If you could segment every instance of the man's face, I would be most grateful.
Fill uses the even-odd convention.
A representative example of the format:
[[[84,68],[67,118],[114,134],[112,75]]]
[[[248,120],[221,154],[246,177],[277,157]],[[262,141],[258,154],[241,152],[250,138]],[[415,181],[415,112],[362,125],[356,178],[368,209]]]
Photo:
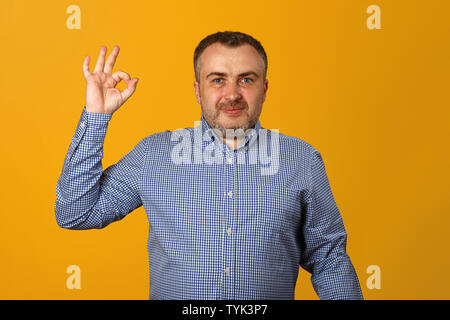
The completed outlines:
[[[225,129],[241,129],[245,130],[254,126],[260,115],[268,86],[268,80],[264,78],[264,62],[255,48],[247,44],[232,48],[228,48],[219,43],[214,43],[205,49],[198,60],[199,68],[199,82],[194,81],[194,87],[198,103],[201,104],[203,114],[207,122],[212,128]]]

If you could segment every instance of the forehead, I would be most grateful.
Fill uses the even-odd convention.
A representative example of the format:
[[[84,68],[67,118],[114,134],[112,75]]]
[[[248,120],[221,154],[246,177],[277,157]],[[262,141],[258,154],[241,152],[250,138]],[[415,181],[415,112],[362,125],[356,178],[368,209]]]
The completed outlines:
[[[200,75],[204,77],[211,72],[221,72],[231,74],[238,74],[244,72],[253,71],[260,75],[263,75],[264,65],[264,61],[256,49],[252,46],[248,44],[244,44],[238,47],[227,47],[219,43],[214,43],[206,48],[201,55],[199,59]]]

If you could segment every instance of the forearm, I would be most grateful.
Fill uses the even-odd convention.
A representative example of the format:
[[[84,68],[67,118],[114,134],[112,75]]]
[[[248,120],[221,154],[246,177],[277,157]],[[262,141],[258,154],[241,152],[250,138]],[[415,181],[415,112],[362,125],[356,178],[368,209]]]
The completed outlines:
[[[103,228],[103,216],[101,206],[97,205],[101,186],[100,182],[102,174],[103,145],[108,123],[112,114],[100,114],[88,113],[84,108],[64,162],[61,174],[57,183],[56,192],[55,211],[57,223],[61,227],[71,229],[82,229]]]

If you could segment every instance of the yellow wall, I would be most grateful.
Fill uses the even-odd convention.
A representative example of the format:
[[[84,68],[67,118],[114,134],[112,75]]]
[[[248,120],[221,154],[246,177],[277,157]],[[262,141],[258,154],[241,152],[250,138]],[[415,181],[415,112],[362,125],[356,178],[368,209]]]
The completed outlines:
[[[379,0],[287,1],[252,0],[244,1],[125,1],[101,0],[49,1],[3,1],[0,7],[1,147],[0,299],[148,299],[147,222],[143,207],[102,230],[76,231],[59,229],[54,216],[55,189],[65,155],[84,105],[86,90],[81,66],[85,55],[90,55],[92,70],[101,45],[106,45],[109,53],[115,43],[122,47],[114,71],[123,70],[140,79],[135,94],[112,117],[105,143],[104,168],[116,162],[142,138],[155,132],[192,126],[201,114],[194,94],[193,51],[202,38],[214,32],[228,30],[246,32],[261,41],[267,52],[269,88],[261,119],[263,127],[302,138],[322,152],[332,188],[348,232],[348,252],[355,266],[365,299],[449,299],[449,210],[449,127],[450,24],[448,17],[450,1]],[[300,270],[295,299],[317,299],[306,271]],[[66,269],[70,264],[81,267],[81,289],[68,290]],[[368,29],[366,7],[377,4],[381,13],[381,29]],[[70,14],[65,11],[73,3],[81,9],[81,28],[70,30],[65,23]],[[369,289],[366,284],[369,265],[378,265],[381,271],[381,289]]]

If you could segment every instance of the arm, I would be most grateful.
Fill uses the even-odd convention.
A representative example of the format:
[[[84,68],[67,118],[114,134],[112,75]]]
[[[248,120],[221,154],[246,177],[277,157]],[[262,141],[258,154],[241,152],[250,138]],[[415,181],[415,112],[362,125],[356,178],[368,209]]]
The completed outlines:
[[[139,180],[145,154],[145,144],[147,140],[143,139],[139,144],[116,164],[111,166],[102,172],[103,145],[108,123],[114,113],[135,91],[138,79],[130,77],[126,72],[120,71],[111,74],[114,65],[120,48],[116,45],[105,63],[106,47],[102,45],[93,74],[89,69],[90,56],[86,56],[83,63],[83,74],[86,80],[86,105],[83,111],[74,136],[69,148],[56,189],[55,213],[57,222],[60,227],[71,229],[82,229],[103,228],[112,222],[121,219],[127,214],[142,204],[139,195]],[[122,92],[115,87],[122,80],[128,85]]]
[[[322,157],[318,151],[314,150],[312,154],[311,177],[311,188],[302,217],[302,250],[300,266],[312,274],[311,281],[316,292],[320,299],[340,300],[349,299],[354,300],[363,298],[356,272],[346,251],[347,235],[342,218],[331,191]]]
[[[127,154],[117,163],[109,167],[102,172],[103,145],[108,123],[111,118],[111,114],[89,113],[84,108],[72,141],[70,145],[56,189],[55,213],[57,222],[60,227],[70,229],[84,229],[103,228],[112,222],[119,220],[132,211],[142,205],[139,193],[139,181],[144,162],[147,138],[142,140]]]

